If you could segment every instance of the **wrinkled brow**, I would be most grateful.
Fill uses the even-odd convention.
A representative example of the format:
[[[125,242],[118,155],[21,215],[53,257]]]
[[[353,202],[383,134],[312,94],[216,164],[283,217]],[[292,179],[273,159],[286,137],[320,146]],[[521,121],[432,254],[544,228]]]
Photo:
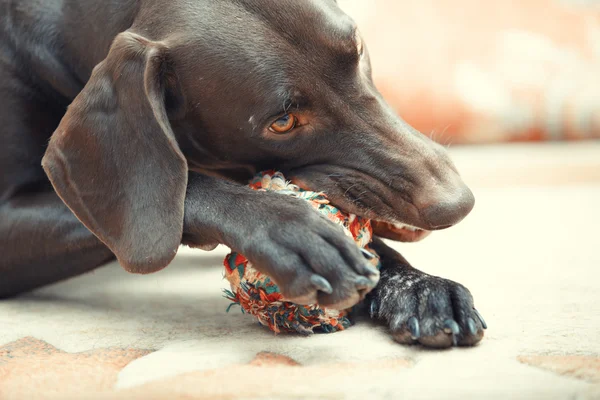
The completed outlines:
[[[309,106],[309,99],[296,89],[290,88],[286,88],[277,92],[279,95],[274,96],[273,101],[269,108],[270,112],[270,116],[277,116],[295,110],[305,108]]]
[[[270,122],[270,120],[274,120],[288,112],[296,111],[308,108],[311,104],[310,99],[296,89],[289,87],[283,87],[279,90],[275,90],[270,93],[264,93],[263,96],[265,102],[261,109],[260,114],[255,114],[254,119],[255,123],[258,124]]]

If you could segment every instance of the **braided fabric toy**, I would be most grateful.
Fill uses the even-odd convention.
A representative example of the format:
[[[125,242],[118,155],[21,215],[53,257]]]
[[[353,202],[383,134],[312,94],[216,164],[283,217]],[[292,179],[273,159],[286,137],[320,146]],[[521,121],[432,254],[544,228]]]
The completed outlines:
[[[275,282],[268,276],[256,270],[243,255],[233,252],[226,257],[224,262],[226,279],[230,282],[231,290],[224,290],[225,296],[233,302],[228,309],[233,305],[239,305],[244,313],[252,315],[258,319],[259,323],[270,328],[274,333],[289,332],[308,334],[316,332],[330,333],[346,329],[351,325],[349,310],[335,310],[322,308],[317,305],[299,305],[286,301]],[[279,172],[268,171],[258,174],[251,182],[249,187],[259,191],[274,191],[308,201],[316,211],[322,213],[330,220],[342,226],[347,235],[353,238],[359,247],[366,248],[372,239],[372,228],[369,220],[342,211],[332,205],[323,193],[304,190],[290,182]],[[379,258],[370,250],[375,256],[371,261],[379,269]]]

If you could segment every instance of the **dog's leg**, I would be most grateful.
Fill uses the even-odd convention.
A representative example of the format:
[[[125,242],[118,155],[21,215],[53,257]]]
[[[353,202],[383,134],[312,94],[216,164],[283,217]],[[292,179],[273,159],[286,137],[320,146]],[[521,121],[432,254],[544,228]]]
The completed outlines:
[[[266,273],[276,281],[287,298],[299,303],[306,304],[318,302],[323,305],[342,309],[356,304],[378,281],[378,271],[369,264],[352,240],[347,237],[341,228],[313,210],[307,202],[284,195],[271,192],[256,192],[245,186],[198,174],[192,174],[189,180],[188,192],[186,197],[183,242],[193,247],[209,248],[220,242],[247,256],[260,271]]]
[[[76,218],[54,192],[28,193],[14,196],[0,205],[0,243],[2,250],[0,254],[0,298],[11,296],[90,271],[114,258],[111,252],[88,230]]]
[[[429,347],[445,348],[454,345],[468,346],[476,344],[482,339],[485,323],[474,307],[472,295],[464,286],[449,280],[429,275],[414,268],[398,253],[389,247],[380,239],[376,237],[372,246],[381,258],[382,264],[380,284],[367,296],[371,318],[382,320],[389,325],[391,333],[395,340],[403,344],[420,343]]]

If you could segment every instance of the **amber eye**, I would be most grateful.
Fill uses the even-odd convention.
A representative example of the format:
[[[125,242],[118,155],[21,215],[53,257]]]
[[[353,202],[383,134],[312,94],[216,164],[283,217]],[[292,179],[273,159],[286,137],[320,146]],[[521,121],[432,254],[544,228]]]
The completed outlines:
[[[269,129],[273,132],[283,134],[281,133],[286,133],[292,130],[296,127],[297,121],[296,117],[292,114],[287,114],[280,118],[271,125]]]

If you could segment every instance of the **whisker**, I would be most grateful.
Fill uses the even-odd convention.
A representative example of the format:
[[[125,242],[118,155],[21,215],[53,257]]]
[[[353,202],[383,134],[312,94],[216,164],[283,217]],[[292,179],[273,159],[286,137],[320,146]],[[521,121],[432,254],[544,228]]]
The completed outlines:
[[[443,130],[441,133],[440,142],[444,142],[446,141],[444,136],[449,128],[451,127],[451,124],[448,124]],[[450,137],[450,140],[452,140],[452,137]],[[448,146],[448,144],[445,144],[445,146]]]
[[[366,190],[358,194],[357,199],[361,199],[363,195],[369,192],[370,191]]]
[[[429,137],[432,141],[436,141],[435,137],[436,131],[435,133],[435,129],[431,131],[429,135]]]
[[[346,189],[346,191],[344,193],[344,197],[346,197],[346,196],[350,190],[356,186],[358,184],[354,184],[352,185]]]
[[[449,124],[442,130],[441,134],[445,134],[447,130],[451,127],[451,124]]]

